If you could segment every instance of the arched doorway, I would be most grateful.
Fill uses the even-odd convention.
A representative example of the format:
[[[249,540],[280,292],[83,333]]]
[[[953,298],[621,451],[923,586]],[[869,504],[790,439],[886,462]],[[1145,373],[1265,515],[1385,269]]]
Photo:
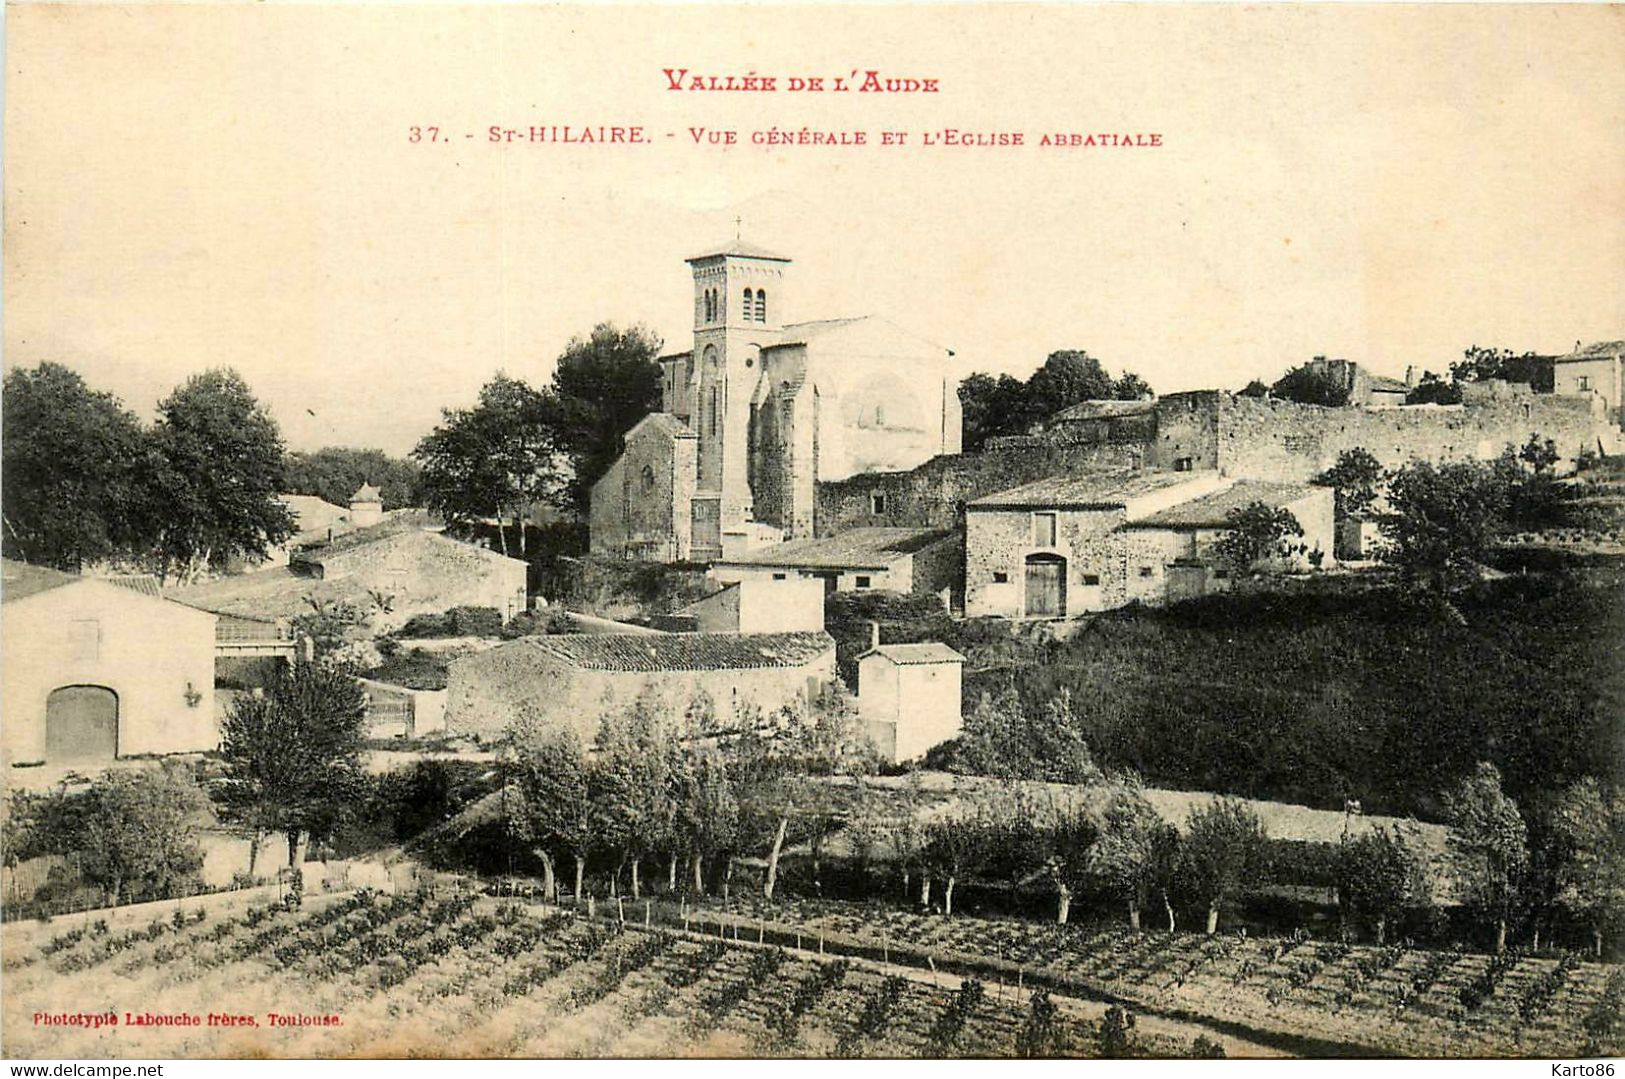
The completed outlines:
[[[1027,556],[1025,567],[1026,601],[1025,612],[1028,617],[1043,618],[1057,618],[1066,616],[1066,560],[1063,556],[1051,553],[1037,553]]]
[[[71,761],[107,760],[115,758],[118,752],[118,696],[111,690],[103,686],[78,685],[58,688],[48,696],[46,712],[46,760],[51,763]]]

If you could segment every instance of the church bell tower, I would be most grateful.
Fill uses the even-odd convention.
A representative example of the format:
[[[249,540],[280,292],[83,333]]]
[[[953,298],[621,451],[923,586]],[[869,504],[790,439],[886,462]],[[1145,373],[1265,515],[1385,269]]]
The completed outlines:
[[[694,391],[691,423],[698,436],[698,478],[695,511],[696,545],[701,547],[714,504],[719,549],[730,534],[741,535],[752,516],[752,497],[748,476],[750,402],[761,370],[760,349],[778,342],[782,336],[786,276],[791,260],[736,239],[712,252],[687,259],[694,278],[694,341],[691,359]]]

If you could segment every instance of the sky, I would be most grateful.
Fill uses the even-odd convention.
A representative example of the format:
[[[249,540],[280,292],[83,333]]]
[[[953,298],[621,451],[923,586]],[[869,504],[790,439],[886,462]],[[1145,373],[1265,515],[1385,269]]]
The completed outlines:
[[[739,235],[794,259],[782,310],[794,321],[877,313],[955,352],[953,375],[979,370],[1027,375],[1053,349],[1086,348],[1112,371],[1135,370],[1160,391],[1239,386],[1324,353],[1400,376],[1409,365],[1442,371],[1472,343],[1549,352],[1625,334],[1625,7],[1267,6],[327,7],[319,5],[20,6],[7,10],[4,364],[66,363],[141,414],[194,371],[232,365],[275,414],[292,449],[351,444],[402,453],[499,370],[541,385],[566,342],[602,321],[650,326],[674,352],[689,346],[693,288],[684,260]],[[652,142],[638,145],[490,144],[488,127],[641,125]],[[789,92],[788,78],[870,71],[938,81],[935,93]],[[672,91],[664,69],[776,77],[774,92]],[[1158,147],[1039,147],[1043,132],[1160,135]],[[753,131],[865,132],[865,146],[753,145]],[[920,146],[922,134],[947,129],[1024,135],[1021,147]],[[905,146],[878,146],[882,130],[909,133]],[[712,147],[704,133],[731,130],[738,143]],[[414,125],[441,135],[409,142]]]

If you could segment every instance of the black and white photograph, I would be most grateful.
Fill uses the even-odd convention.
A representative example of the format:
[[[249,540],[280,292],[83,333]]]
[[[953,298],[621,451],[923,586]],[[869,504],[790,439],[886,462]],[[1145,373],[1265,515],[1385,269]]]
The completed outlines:
[[[1015,1060],[1159,1061],[1509,1060],[1604,1077],[1625,1049],[1625,16],[1618,4],[52,3],[12,0],[5,17],[3,416],[0,422],[0,1053],[10,1061]]]

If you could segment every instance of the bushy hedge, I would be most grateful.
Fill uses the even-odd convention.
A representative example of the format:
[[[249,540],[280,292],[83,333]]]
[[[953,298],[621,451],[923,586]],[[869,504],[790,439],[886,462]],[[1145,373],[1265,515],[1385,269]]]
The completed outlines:
[[[472,636],[477,637],[494,637],[500,635],[503,627],[502,615],[497,609],[489,607],[458,606],[440,614],[423,614],[414,616],[394,635],[400,638],[423,639]]]

